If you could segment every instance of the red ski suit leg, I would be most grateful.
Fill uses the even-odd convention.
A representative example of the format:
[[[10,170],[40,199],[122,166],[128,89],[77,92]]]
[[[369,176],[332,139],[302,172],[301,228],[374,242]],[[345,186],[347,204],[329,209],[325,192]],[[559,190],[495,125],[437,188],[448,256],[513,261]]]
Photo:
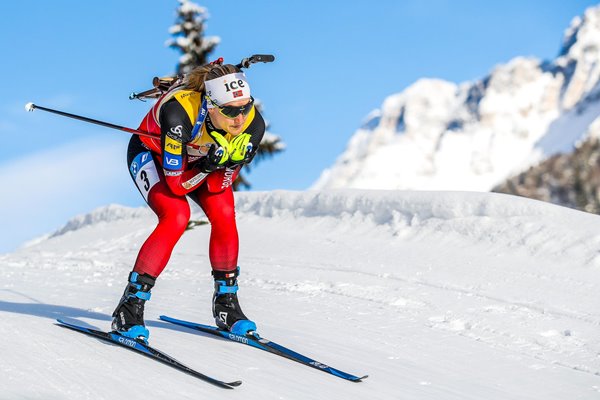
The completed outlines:
[[[162,178],[161,181],[154,185],[148,195],[148,204],[158,217],[158,224],[142,246],[134,266],[134,271],[141,274],[145,273],[157,278],[164,269],[170,258],[174,247],[183,234],[190,218],[190,208],[185,196],[175,196],[169,189]],[[233,189],[229,187],[218,193],[210,193],[205,182],[196,190],[188,195],[199,204],[207,216],[211,225],[211,230],[209,246],[209,257],[212,268],[216,270],[231,271],[237,267],[239,244],[238,234],[235,217]]]
[[[211,225],[211,230],[209,248],[209,258],[213,270],[230,271],[237,268],[239,248],[239,240],[236,222],[233,191],[231,186],[218,193],[213,193],[208,190],[208,184],[203,184],[200,188],[189,195],[199,204],[205,213]]]
[[[158,223],[155,229],[146,240],[139,251],[133,270],[141,274],[148,274],[155,278],[158,277],[165,267],[169,260],[174,247],[184,232],[190,219],[190,210],[189,205],[185,196],[177,196],[172,193],[166,184],[164,178],[153,186],[148,195],[148,204],[158,217]]]

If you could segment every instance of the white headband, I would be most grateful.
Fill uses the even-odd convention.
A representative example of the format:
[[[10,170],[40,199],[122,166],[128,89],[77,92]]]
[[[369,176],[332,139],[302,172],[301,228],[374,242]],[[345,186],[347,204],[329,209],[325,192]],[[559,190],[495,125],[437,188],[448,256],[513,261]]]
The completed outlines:
[[[244,74],[240,72],[236,73],[233,73],[207,81],[205,83],[206,93],[214,105],[209,102],[208,107],[212,108],[215,106],[222,106],[227,103],[239,100],[250,99],[251,94],[249,85]]]

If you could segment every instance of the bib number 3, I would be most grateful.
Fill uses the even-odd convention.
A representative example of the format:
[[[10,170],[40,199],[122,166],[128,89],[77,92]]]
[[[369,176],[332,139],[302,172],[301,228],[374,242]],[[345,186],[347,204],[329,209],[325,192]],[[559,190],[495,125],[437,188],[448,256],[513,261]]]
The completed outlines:
[[[150,152],[144,152],[137,155],[130,165],[130,172],[140,192],[146,201],[148,201],[148,194],[154,185],[159,182],[159,176],[153,159]]]

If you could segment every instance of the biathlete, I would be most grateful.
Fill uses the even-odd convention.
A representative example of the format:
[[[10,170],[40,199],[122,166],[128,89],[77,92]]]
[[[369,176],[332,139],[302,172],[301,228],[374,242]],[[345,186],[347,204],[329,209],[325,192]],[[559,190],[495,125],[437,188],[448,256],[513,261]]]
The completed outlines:
[[[170,90],[161,97],[144,118],[138,129],[156,134],[157,138],[133,136],[129,143],[127,157],[130,174],[146,202],[158,217],[158,224],[141,247],[123,295],[113,314],[112,329],[126,336],[147,341],[149,334],[144,322],[144,305],[151,295],[151,290],[168,262],[174,247],[186,229],[190,216],[189,198],[198,204],[205,213],[211,225],[209,256],[214,282],[212,312],[218,327],[242,335],[257,329],[255,323],[247,318],[240,307],[237,296],[238,258],[239,242],[235,216],[232,184],[243,166],[251,162],[257,151],[265,130],[264,120],[256,109],[246,77],[237,66],[226,64],[210,64],[195,69],[185,77],[183,84]]]

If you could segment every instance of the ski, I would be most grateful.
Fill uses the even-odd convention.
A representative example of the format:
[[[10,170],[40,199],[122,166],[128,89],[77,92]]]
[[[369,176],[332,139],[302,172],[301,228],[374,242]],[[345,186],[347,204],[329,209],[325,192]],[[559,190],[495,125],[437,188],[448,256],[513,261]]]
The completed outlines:
[[[227,389],[232,389],[242,384],[242,381],[227,382],[221,381],[196,371],[179,362],[170,356],[154,348],[140,340],[135,340],[124,336],[115,332],[106,332],[97,330],[66,322],[57,318],[58,325],[79,332],[92,336],[97,338],[129,349],[170,366],[178,370],[219,387]]]
[[[221,329],[216,327],[177,319],[162,315],[159,318],[163,321],[186,327],[219,337],[250,346],[282,357],[286,358],[346,380],[354,382],[360,382],[369,376],[367,375],[360,377],[338,370],[294,351],[260,336],[255,332],[249,333],[245,335],[238,335]]]

